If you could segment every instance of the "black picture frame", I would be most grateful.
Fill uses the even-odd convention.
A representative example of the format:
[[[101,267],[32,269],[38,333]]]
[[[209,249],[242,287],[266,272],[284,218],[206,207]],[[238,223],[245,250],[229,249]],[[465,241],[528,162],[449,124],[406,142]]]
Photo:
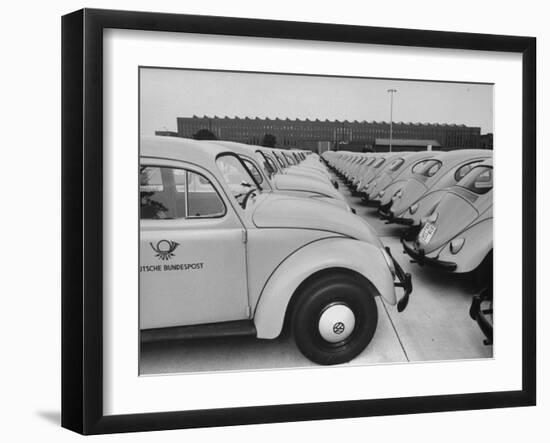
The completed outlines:
[[[62,20],[62,426],[83,434],[93,434],[338,418],[524,406],[535,405],[536,401],[536,38],[432,31],[190,15],[84,9],[64,16]],[[522,53],[523,80],[522,116],[523,274],[522,291],[522,389],[514,391],[282,405],[106,416],[103,412],[102,274],[103,256],[102,199],[103,121],[103,31],[108,28],[307,40],[434,48],[447,48]]]

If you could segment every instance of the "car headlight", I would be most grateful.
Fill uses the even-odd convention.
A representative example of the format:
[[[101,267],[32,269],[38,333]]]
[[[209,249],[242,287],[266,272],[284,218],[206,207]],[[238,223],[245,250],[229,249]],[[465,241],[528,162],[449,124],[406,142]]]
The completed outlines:
[[[456,238],[451,241],[450,244],[450,252],[453,254],[457,254],[462,248],[465,242],[465,238],[459,237],[461,238]]]
[[[385,249],[386,248],[382,247],[381,250],[383,256],[393,277],[395,277],[395,267],[393,261],[388,253]]]
[[[418,204],[413,204],[409,209],[411,215],[412,215],[418,210],[419,206]]]

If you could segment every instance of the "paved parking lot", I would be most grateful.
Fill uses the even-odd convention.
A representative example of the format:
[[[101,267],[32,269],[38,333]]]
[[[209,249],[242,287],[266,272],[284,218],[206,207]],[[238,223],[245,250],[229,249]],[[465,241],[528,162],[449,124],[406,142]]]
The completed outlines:
[[[419,361],[432,361],[452,359],[471,359],[492,357],[493,347],[482,344],[484,337],[474,321],[470,319],[468,312],[472,296],[477,290],[468,276],[446,274],[412,263],[402,251],[399,240],[401,229],[379,220],[374,209],[366,207],[341,184],[340,189],[350,205],[356,209],[357,214],[369,221],[404,269],[412,274],[414,289],[407,309],[401,313],[378,298],[379,323],[375,336],[367,348],[348,365],[357,365]],[[274,340],[259,340],[252,337],[243,337],[158,343],[144,345],[141,350],[140,373],[145,374],[176,373],[206,371],[302,367],[315,365],[299,353],[289,332]]]

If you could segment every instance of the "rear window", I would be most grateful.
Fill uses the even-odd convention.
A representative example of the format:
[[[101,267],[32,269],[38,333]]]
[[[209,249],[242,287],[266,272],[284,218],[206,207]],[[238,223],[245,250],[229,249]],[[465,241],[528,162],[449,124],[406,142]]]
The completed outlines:
[[[476,165],[480,163],[482,161],[476,161],[474,162],[468,163],[458,168],[455,173],[455,181],[458,182],[468,174],[475,166]]]
[[[398,158],[391,162],[389,166],[388,167],[389,170],[393,172],[400,168],[403,164],[405,160],[402,158]]]
[[[421,170],[428,160],[423,160],[417,163],[412,166],[411,170],[413,173],[417,173]]]
[[[423,165],[416,173],[423,176],[430,177],[434,176],[439,170],[442,166],[442,162],[438,160],[430,159],[432,160],[427,160]]]
[[[457,184],[477,194],[485,194],[490,191],[493,187],[493,168],[488,166],[476,166]]]

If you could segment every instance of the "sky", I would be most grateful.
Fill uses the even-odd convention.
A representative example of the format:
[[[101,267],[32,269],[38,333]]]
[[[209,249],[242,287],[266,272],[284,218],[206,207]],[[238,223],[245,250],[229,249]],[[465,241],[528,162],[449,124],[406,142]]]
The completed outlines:
[[[481,127],[481,134],[493,132],[493,85],[381,79],[294,75],[152,68],[142,68],[140,72],[141,128],[142,135],[152,135],[157,130],[177,130],[176,118],[207,115],[212,116],[306,119],[390,121],[390,97],[387,90],[391,88],[398,90],[394,96],[393,121],[432,123],[462,124]]]

